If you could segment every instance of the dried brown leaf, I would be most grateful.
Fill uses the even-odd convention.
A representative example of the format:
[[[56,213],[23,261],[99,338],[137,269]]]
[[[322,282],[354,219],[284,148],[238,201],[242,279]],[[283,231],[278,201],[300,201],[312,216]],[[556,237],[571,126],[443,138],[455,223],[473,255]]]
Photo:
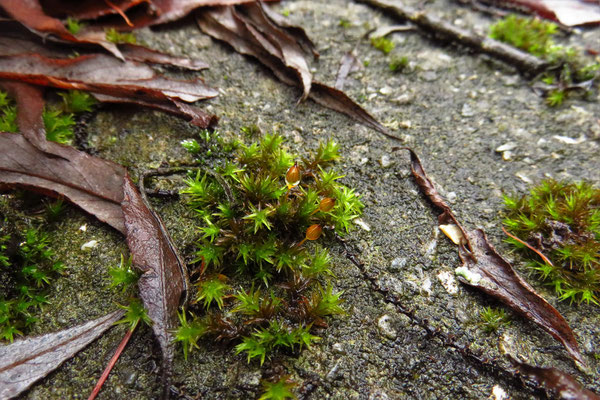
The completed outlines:
[[[95,320],[64,330],[18,341],[6,346],[0,346],[0,399],[7,399],[13,398],[29,388],[33,384],[57,368],[64,362],[98,338],[118,320],[123,316],[124,310],[118,310]]]
[[[461,282],[477,288],[501,301],[513,310],[539,326],[564,345],[566,349],[576,362],[585,367],[585,362],[577,344],[575,335],[562,315],[539,295],[535,291],[532,287],[517,274],[509,263],[500,256],[488,241],[483,231],[479,229],[466,232],[454,216],[451,210],[428,177],[416,153],[408,148],[402,148],[410,151],[411,161],[411,171],[419,187],[432,203],[443,211],[437,220],[440,225],[452,223],[459,227],[464,239],[459,246],[459,255],[463,263],[463,267],[456,271]]]
[[[162,101],[148,101],[125,97],[119,97],[100,94],[95,93],[94,97],[101,102],[106,103],[114,103],[138,105],[170,113],[183,118],[187,119],[190,124],[203,128],[214,127],[218,122],[218,118],[216,115],[207,113],[199,108],[176,100],[160,102]]]
[[[233,7],[216,7],[211,9],[201,10],[196,13],[197,22],[202,31],[216,39],[224,41],[233,47],[237,52],[254,57],[273,72],[278,79],[291,86],[301,86],[296,73],[290,68],[286,66],[282,60],[274,55],[277,51],[269,38],[255,28],[236,12]],[[394,139],[399,139],[393,135],[373,117],[341,91],[317,82],[312,81],[309,98],[324,106],[345,114],[358,122],[374,129]]]
[[[183,81],[170,79],[156,74],[151,68],[143,64],[130,61],[122,62],[109,56],[98,54],[81,56],[69,59],[53,59],[34,54],[24,54],[0,58],[0,78],[18,80],[38,85],[51,86],[66,89],[78,89],[120,97],[135,97],[144,100],[154,100],[179,99],[186,102],[191,102],[216,96],[219,92],[207,86],[200,80]]]
[[[133,264],[143,272],[138,282],[140,296],[153,322],[152,328],[159,342],[163,356],[163,370],[164,384],[169,380],[174,353],[172,332],[178,325],[177,311],[182,301],[182,295],[186,294],[189,286],[186,266],[180,257],[159,216],[149,209],[141,195],[131,180],[127,175],[123,181],[123,197],[122,208],[125,221],[127,243],[132,255]]]
[[[46,144],[49,153],[44,152],[35,147],[21,134],[0,133],[0,183],[13,185],[42,192],[48,194],[60,195],[121,232],[125,232],[123,216],[120,205],[123,197],[122,184],[126,171],[122,166],[87,154],[70,147],[51,142]]]

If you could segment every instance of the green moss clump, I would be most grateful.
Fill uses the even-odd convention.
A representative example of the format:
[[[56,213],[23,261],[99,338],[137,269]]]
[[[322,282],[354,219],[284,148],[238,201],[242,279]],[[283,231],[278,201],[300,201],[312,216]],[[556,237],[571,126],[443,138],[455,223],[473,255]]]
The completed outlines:
[[[137,40],[134,34],[130,32],[120,32],[113,28],[109,28],[111,29],[106,30],[105,35],[107,41],[117,44],[136,44]]]
[[[373,37],[375,38],[371,38],[371,44],[372,46],[386,54],[389,54],[395,47],[395,43],[389,39],[388,39],[384,37]]]
[[[42,116],[46,132],[46,139],[58,143],[70,145],[74,137],[74,125],[75,127],[74,113],[78,113],[91,110],[95,101],[89,94],[79,91],[69,91],[58,94],[63,98],[63,108],[58,108],[53,106],[44,108]],[[8,98],[7,93],[0,91],[0,132],[10,132],[17,133],[19,130],[17,123],[17,109],[12,99]]]
[[[39,229],[29,228],[22,233],[22,237],[12,237],[7,231],[5,220],[0,227],[0,268],[3,279],[7,281],[4,285],[0,297],[0,339],[12,342],[15,335],[24,335],[37,320],[36,313],[40,311],[41,307],[48,302],[47,291],[52,282],[64,270],[64,265],[55,259],[54,252],[50,249],[48,235]],[[18,244],[12,253],[9,253],[9,243]]]
[[[479,324],[482,328],[484,332],[489,333],[495,333],[501,328],[508,326],[510,323],[510,319],[506,313],[505,309],[498,309],[490,307],[485,307],[479,314],[480,322]]]
[[[504,42],[548,61],[551,66],[542,76],[542,80],[548,87],[545,91],[547,104],[551,106],[561,105],[570,93],[576,90],[587,92],[592,86],[592,82],[600,69],[600,63],[589,63],[575,48],[556,45],[553,39],[558,31],[558,26],[553,23],[534,18],[510,15],[491,26],[489,37]]]
[[[547,285],[553,288],[561,300],[580,303],[582,302],[599,304],[600,286],[600,190],[587,182],[573,183],[558,182],[554,180],[545,180],[531,190],[529,195],[521,197],[504,197],[507,213],[504,224],[510,232],[545,255],[553,265],[546,263],[520,242],[511,238],[508,241],[524,252],[530,260],[528,264],[542,279]]]
[[[329,168],[339,159],[338,146],[333,140],[321,144],[314,155],[301,159],[286,152],[281,135],[264,135],[260,142],[240,146],[235,161],[221,164],[214,173],[198,173],[188,178],[184,193],[190,206],[196,213],[199,222],[196,258],[198,279],[195,285],[198,291],[189,313],[180,316],[181,325],[175,339],[183,344],[186,359],[189,351],[198,346],[198,340],[204,336],[236,343],[236,353],[246,353],[249,362],[256,359],[262,363],[276,352],[295,352],[319,340],[317,328],[325,328],[327,316],[343,313],[341,293],[333,291],[331,259],[326,249],[313,243],[330,230],[342,235],[350,229],[351,221],[361,214],[363,206],[355,191],[337,182],[342,176]],[[196,153],[196,146],[185,145],[191,152]]]
[[[77,20],[70,17],[68,17],[64,24],[65,24],[66,29],[73,35],[77,35],[86,24],[83,23]]]

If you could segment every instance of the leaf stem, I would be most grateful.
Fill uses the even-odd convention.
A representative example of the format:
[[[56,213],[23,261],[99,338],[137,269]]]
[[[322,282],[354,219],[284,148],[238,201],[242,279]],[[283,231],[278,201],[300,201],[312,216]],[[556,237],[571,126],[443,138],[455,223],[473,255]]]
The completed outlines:
[[[116,363],[131,337],[133,332],[135,328],[133,329],[128,329],[126,334],[122,340],[98,381],[92,392],[88,398],[88,400],[94,400],[100,391],[103,385],[107,379],[112,369]]]

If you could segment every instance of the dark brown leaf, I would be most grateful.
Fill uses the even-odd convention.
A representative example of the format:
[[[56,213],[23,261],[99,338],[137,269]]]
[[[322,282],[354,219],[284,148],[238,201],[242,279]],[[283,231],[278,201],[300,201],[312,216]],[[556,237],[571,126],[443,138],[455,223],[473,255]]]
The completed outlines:
[[[152,108],[170,113],[179,116],[188,120],[190,124],[197,126],[201,128],[206,128],[214,126],[218,123],[218,118],[216,115],[207,113],[199,108],[176,100],[162,102],[158,101],[150,101],[139,100],[134,98],[110,96],[101,94],[94,94],[94,97],[101,102],[110,103],[132,104]]]
[[[547,368],[534,366],[520,362],[511,357],[511,361],[517,368],[520,374],[528,379],[532,380],[537,385],[543,387],[546,391],[549,398],[563,399],[568,400],[600,400],[600,396],[593,392],[585,388],[572,376],[564,372],[553,367]]]
[[[119,48],[125,59],[132,61],[153,63],[154,64],[160,64],[193,70],[199,70],[206,69],[210,66],[203,61],[181,57],[173,56],[156,51],[143,46],[130,44],[121,44]]]
[[[66,89],[78,89],[120,97],[135,97],[144,100],[162,100],[174,98],[189,102],[215,97],[219,92],[209,87],[199,80],[183,81],[170,79],[156,74],[151,68],[143,64],[129,61],[122,62],[109,56],[98,54],[81,56],[69,59],[53,59],[33,54],[24,54],[0,58],[0,78],[18,80],[38,85],[51,86]]]
[[[47,144],[45,127],[42,116],[44,107],[43,93],[41,88],[15,81],[0,81],[0,87],[6,91],[16,100],[17,112],[17,122],[19,131],[23,133],[27,140],[37,148],[43,151],[50,150]]]
[[[237,15],[245,21],[248,30],[256,30],[255,36],[264,36],[263,47],[266,50],[273,56],[282,61],[284,65],[294,71],[303,90],[303,94],[300,100],[305,100],[308,96],[311,87],[312,75],[309,70],[309,66],[304,57],[303,50],[297,41],[286,32],[278,27],[273,21],[269,19],[263,10],[263,6],[261,2],[240,6],[236,9],[240,10]]]
[[[301,86],[296,73],[284,64],[282,60],[274,55],[278,52],[272,48],[271,41],[249,23],[232,7],[216,7],[214,8],[201,10],[196,14],[199,27],[202,31],[216,39],[224,41],[233,47],[237,52],[254,57],[272,71],[279,80],[291,86]],[[319,104],[345,114],[353,119],[390,137],[398,139],[361,107],[342,92],[317,82],[312,81],[309,97]]]
[[[171,367],[174,354],[172,330],[176,329],[178,322],[177,311],[182,301],[182,295],[187,293],[189,282],[186,268],[168,234],[160,217],[148,208],[140,193],[127,175],[123,182],[123,197],[122,208],[125,220],[126,234],[127,243],[132,255],[133,264],[143,272],[138,283],[140,296],[153,322],[152,328],[159,342],[163,356],[163,371],[164,383],[168,382],[171,372]]]
[[[120,14],[119,10],[124,13],[131,8],[143,3],[152,4],[152,0],[110,0],[114,7],[110,7],[105,1],[91,0],[83,0],[67,2],[63,0],[41,0],[42,8],[47,11],[50,16],[58,18],[64,18],[68,16],[78,20],[94,19],[109,15]]]
[[[14,185],[43,192],[47,194],[60,195],[121,232],[125,232],[124,220],[120,205],[123,198],[122,185],[126,170],[120,165],[91,156],[75,149],[49,141],[46,145],[51,155],[36,148],[22,134],[0,133],[0,183]]]
[[[426,173],[418,157],[414,151],[408,148],[401,148],[408,150],[411,156],[411,171],[419,187],[432,203],[443,211],[438,220],[441,229],[445,224],[452,223],[460,229],[461,239],[456,241],[459,246],[459,254],[464,266],[457,270],[457,274],[461,282],[477,288],[501,301],[518,313],[539,326],[563,344],[573,359],[581,365],[585,367],[585,362],[580,352],[573,332],[566,321],[559,312],[534,291],[535,290],[516,273],[510,264],[499,255],[488,241],[483,231],[478,229],[467,233],[454,216],[450,208],[438,192]]]
[[[3,8],[7,14],[33,31],[41,35],[54,34],[60,39],[75,43],[87,43],[98,44],[119,58],[123,58],[116,44],[107,41],[103,30],[82,32],[76,36],[70,33],[59,19],[47,15],[42,8],[38,0],[0,0],[0,8]]]
[[[500,256],[488,241],[483,231],[478,229],[468,232],[468,239],[472,252],[468,251],[464,246],[459,246],[459,254],[464,266],[468,271],[468,275],[459,275],[459,280],[464,283],[477,288],[490,295],[500,300],[512,309],[529,320],[535,323],[563,344],[572,357],[581,365],[585,367],[585,362],[577,344],[575,336],[567,322],[557,310],[536,293],[534,289],[517,274],[509,263]]]
[[[30,387],[33,383],[47,375],[89,344],[98,338],[118,320],[123,316],[124,310],[118,310],[95,320],[61,331],[18,341],[6,346],[0,346],[0,399],[7,399],[15,397]]]

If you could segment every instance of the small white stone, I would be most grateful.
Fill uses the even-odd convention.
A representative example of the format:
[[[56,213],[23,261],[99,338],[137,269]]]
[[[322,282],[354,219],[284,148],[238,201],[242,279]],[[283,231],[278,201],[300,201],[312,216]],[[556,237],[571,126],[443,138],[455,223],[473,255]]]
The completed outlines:
[[[360,218],[355,218],[353,221],[353,222],[364,230],[368,232],[372,231],[371,230],[370,226]]]
[[[586,137],[584,135],[580,135],[579,138],[573,138],[565,136],[555,135],[552,137],[557,140],[566,144],[575,145],[580,144],[586,141]]]
[[[454,277],[451,272],[447,271],[441,271],[437,276],[438,279],[447,292],[452,295],[456,295],[458,292],[458,286],[456,281]]]
[[[381,334],[389,339],[393,340],[396,339],[397,335],[397,331],[391,326],[391,317],[388,315],[383,315],[383,316],[379,318],[377,323],[379,330]]]
[[[515,173],[515,176],[522,180],[523,182],[528,183],[532,183],[532,180],[528,177],[522,172],[519,172]]]
[[[516,148],[517,146],[517,144],[516,143],[511,141],[499,146],[495,149],[496,152],[501,153],[503,152],[512,150]]]
[[[499,385],[495,385],[492,389],[492,395],[494,400],[507,400],[510,398],[509,397],[505,390]]]
[[[410,129],[412,126],[412,122],[409,120],[404,120],[399,123],[399,126],[404,129]]]
[[[406,265],[407,261],[407,259],[402,257],[398,257],[394,259],[393,259],[391,263],[390,269],[396,271],[401,270]]]
[[[345,354],[346,352],[344,349],[342,344],[340,343],[334,343],[332,347],[333,352],[339,354]]]
[[[81,246],[81,250],[85,250],[84,251],[93,249],[93,248],[97,247],[98,243],[98,241],[96,240],[91,240],[85,243]]]
[[[502,153],[502,159],[505,161],[509,161],[513,159],[513,152],[511,151],[506,151]]]
[[[452,191],[453,192],[448,192],[446,195],[446,199],[451,203],[455,203],[456,199],[457,199],[457,195],[456,193]]]
[[[83,224],[85,225],[80,226],[78,229],[83,232],[86,232],[87,230],[87,224]]]
[[[386,86],[380,89],[380,93],[384,95],[390,95],[392,92],[392,88],[388,86]]]
[[[475,113],[471,106],[469,104],[465,103],[462,108],[461,111],[461,115],[464,117],[471,117],[475,115]]]
[[[387,155],[383,155],[381,158],[380,163],[383,168],[386,168],[390,166],[391,164],[391,160],[389,156]]]
[[[421,291],[424,292],[427,296],[431,296],[432,292],[432,283],[430,279],[429,278],[425,278],[421,286]]]

